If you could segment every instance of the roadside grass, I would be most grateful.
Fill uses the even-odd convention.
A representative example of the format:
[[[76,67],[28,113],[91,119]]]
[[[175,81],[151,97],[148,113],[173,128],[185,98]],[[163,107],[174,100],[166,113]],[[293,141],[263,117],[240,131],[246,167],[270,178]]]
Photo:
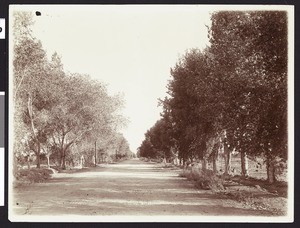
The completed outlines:
[[[248,176],[256,179],[265,180],[267,179],[266,165],[263,158],[258,157],[254,159],[248,159]],[[239,176],[241,172],[241,167],[240,156],[239,154],[237,155],[232,156],[231,163],[231,175],[235,176]],[[281,169],[276,171],[276,176],[279,182],[287,182],[287,169],[285,168],[286,169]],[[217,161],[217,165],[219,174],[223,173],[225,168],[225,162],[223,158],[219,157]],[[212,163],[208,161],[208,169],[212,169]]]
[[[272,185],[267,183],[266,179],[257,179],[253,177],[248,177],[244,178],[239,175],[228,175],[216,174],[211,170],[202,171],[201,166],[194,165],[194,166],[183,169],[179,172],[179,176],[187,178],[189,180],[194,182],[196,188],[204,190],[209,190],[225,199],[230,199],[240,204],[243,208],[247,208],[264,211],[269,211],[275,216],[282,216],[286,214],[287,190],[287,183],[283,181],[279,181]]]
[[[224,199],[229,199],[237,202],[241,204],[243,208],[248,208],[261,211],[267,211],[271,212],[274,216],[283,216],[287,213],[287,209],[286,202],[287,204],[286,198],[280,197],[274,197],[276,196],[271,197],[266,193],[262,195],[257,193],[259,192],[252,188],[252,189],[248,187],[244,189],[242,186],[239,190],[239,188],[234,190],[227,187],[225,191],[215,192],[218,196],[224,197]]]
[[[257,188],[268,192],[281,197],[287,197],[288,190],[288,186],[287,182],[283,181],[278,181],[272,184],[268,183],[267,180],[263,179],[258,179],[251,177],[244,178],[240,176],[234,176],[229,179],[245,186],[253,186]]]
[[[75,173],[92,171],[96,169],[103,168],[101,163],[96,165],[98,166],[94,167],[95,166],[87,167],[72,167],[68,166],[64,171],[60,166],[55,165],[51,165],[49,169],[47,165],[41,164],[41,168],[37,168],[33,165],[32,164],[29,170],[26,165],[24,166],[19,168],[14,175],[15,180],[14,178],[13,185],[15,187],[20,187],[25,185],[29,185],[35,183],[41,183],[46,181],[51,178],[52,174],[57,173],[66,173],[70,174]],[[118,161],[108,164],[116,164],[123,160],[118,160]]]
[[[59,167],[54,166],[50,166],[50,168],[45,167],[47,166],[43,166],[40,168],[33,167],[29,169],[25,168],[22,168],[17,171],[14,176],[15,178],[13,182],[13,187],[17,188],[35,183],[41,183],[45,182],[51,178],[54,173],[66,173],[70,174],[75,173],[92,171],[93,170],[102,167],[86,167],[78,169],[69,169],[63,170]]]
[[[288,186],[287,179],[287,168],[281,170],[276,173],[277,181],[273,184],[269,184],[267,181],[266,165],[264,162],[263,158],[258,157],[255,159],[248,159],[248,177],[242,177],[241,174],[240,155],[232,156],[231,165],[230,175],[223,175],[225,167],[225,163],[223,158],[219,157],[217,161],[218,172],[215,175],[212,171],[212,162],[208,162],[208,168],[206,172],[201,171],[201,164],[194,163],[197,165],[190,166],[184,170],[182,166],[175,165],[171,163],[164,163],[158,159],[154,159],[140,158],[140,160],[153,163],[154,162],[159,163],[162,168],[168,168],[174,170],[178,170],[179,176],[184,177],[195,182],[196,187],[202,189],[214,189],[219,190],[228,187],[229,183],[232,182],[251,187],[254,187],[268,192],[281,197],[287,197]]]
[[[248,159],[248,178],[253,178],[259,180],[266,180],[267,178],[266,165],[264,162],[263,158],[258,157],[254,159]],[[237,155],[233,155],[231,161],[231,166],[230,175],[233,176],[240,176],[241,170],[240,156],[239,154]],[[164,163],[163,164],[162,159],[158,159],[138,158],[142,161],[143,161],[151,163],[160,163],[163,168],[167,168],[178,167],[183,168],[182,166],[171,164],[173,163]],[[277,176],[278,183],[286,183],[288,178],[287,177],[287,168],[283,169],[282,169],[276,173],[276,178]],[[225,163],[224,159],[220,156],[217,161],[218,173],[216,174],[220,175],[224,173],[225,167]],[[207,164],[208,166],[208,170],[212,170],[213,168],[212,162],[208,162]]]
[[[200,189],[207,190],[220,191],[225,190],[224,185],[224,179],[213,173],[213,171],[209,170],[203,171],[198,168],[193,168],[189,169],[183,169],[179,174],[180,177],[184,177],[190,180],[195,182],[195,186]]]
[[[248,186],[252,186],[257,188],[261,188],[262,190],[266,190],[271,193],[283,197],[287,197],[288,184],[287,169],[279,169],[276,173],[277,182],[270,184],[267,181],[266,165],[263,160],[263,159],[258,157],[254,160],[248,160],[248,177],[241,177],[241,170],[240,159],[239,155],[232,157],[231,166],[231,174],[224,178],[228,181],[233,181],[242,185]],[[223,171],[225,167],[224,160],[219,158],[217,163],[219,168],[219,175],[222,175]],[[207,168],[211,168],[212,164],[210,162]]]

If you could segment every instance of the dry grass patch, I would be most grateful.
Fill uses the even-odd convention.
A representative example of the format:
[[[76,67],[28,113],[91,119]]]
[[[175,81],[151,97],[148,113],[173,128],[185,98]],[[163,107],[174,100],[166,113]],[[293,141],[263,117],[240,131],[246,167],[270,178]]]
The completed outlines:
[[[238,204],[243,208],[252,209],[258,210],[264,212],[268,211],[275,216],[282,216],[286,214],[286,198],[279,195],[269,192],[265,186],[261,187],[257,184],[263,180],[259,180],[252,178],[246,179],[239,176],[226,176],[218,175],[214,174],[212,170],[203,171],[198,167],[190,167],[187,169],[183,169],[179,174],[179,176],[187,178],[188,180],[193,181],[198,189],[206,190],[210,190],[220,197],[232,200]]]

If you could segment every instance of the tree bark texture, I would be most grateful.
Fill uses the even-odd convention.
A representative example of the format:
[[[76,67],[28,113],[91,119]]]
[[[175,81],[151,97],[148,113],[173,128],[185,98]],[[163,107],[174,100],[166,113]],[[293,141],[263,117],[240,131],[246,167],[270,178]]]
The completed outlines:
[[[33,112],[32,99],[30,93],[28,96],[27,108],[30,120],[31,128],[33,135],[34,140],[37,146],[37,150],[35,150],[36,158],[36,164],[37,168],[40,168],[40,149],[41,151],[40,143],[36,134],[36,130],[34,125],[33,116]]]
[[[231,152],[230,148],[229,148],[226,146],[224,146],[224,151],[225,165],[225,169],[224,171],[225,175],[230,175],[231,173]]]
[[[47,157],[47,167],[50,168],[50,155],[45,156]]]
[[[276,182],[275,166],[276,162],[275,159],[270,156],[269,157],[268,155],[266,164],[267,172],[267,179],[268,183],[272,184]]]
[[[66,168],[65,154],[65,150],[62,155],[62,169],[65,170]]]
[[[246,152],[241,152],[241,173],[242,177],[247,177],[248,175],[248,161]]]
[[[202,170],[204,173],[207,169],[207,161],[206,157],[203,157],[202,162]]]
[[[27,156],[27,167],[29,171],[31,167],[30,166],[30,156]]]
[[[213,172],[216,174],[218,172],[217,165],[218,156],[218,152],[216,149],[213,153]]]
[[[36,160],[36,164],[37,168],[40,168],[40,153],[41,147],[40,149],[40,144],[37,140],[37,149],[36,156],[37,156]]]

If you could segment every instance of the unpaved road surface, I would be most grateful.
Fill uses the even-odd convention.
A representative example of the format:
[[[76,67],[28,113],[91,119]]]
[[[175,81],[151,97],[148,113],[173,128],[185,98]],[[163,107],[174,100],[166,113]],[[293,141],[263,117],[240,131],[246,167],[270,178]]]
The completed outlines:
[[[87,169],[72,173],[61,173],[55,174],[53,178],[46,182],[13,189],[12,209],[16,215],[124,215],[223,215],[260,216],[265,215],[260,211],[242,208],[237,206],[233,200],[221,198],[208,190],[199,190],[195,188],[193,183],[183,178],[178,176],[178,170],[174,170],[169,168],[162,168],[159,164],[153,163],[147,163],[136,159],[132,159],[116,164],[105,165],[95,168]]]

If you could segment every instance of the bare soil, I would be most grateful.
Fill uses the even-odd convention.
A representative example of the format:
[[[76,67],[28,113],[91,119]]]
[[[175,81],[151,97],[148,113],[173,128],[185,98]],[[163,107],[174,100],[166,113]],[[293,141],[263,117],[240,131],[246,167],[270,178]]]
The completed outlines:
[[[71,171],[64,173],[55,173],[51,179],[44,183],[40,183],[14,188],[13,192],[12,209],[16,215],[101,215],[193,215],[220,215],[225,216],[229,215],[238,216],[270,216],[279,215],[272,210],[278,206],[276,205],[267,208],[263,207],[259,208],[236,199],[237,195],[231,195],[229,197],[215,193],[209,190],[200,190],[195,188],[194,183],[178,175],[180,169],[168,168],[164,168],[160,165],[156,163],[143,162],[137,159],[132,159],[116,164],[103,165],[93,168],[87,168],[76,171]],[[278,197],[260,189],[252,188],[255,192],[260,191],[260,197],[267,199],[273,198],[272,202],[278,201],[281,208],[283,198]]]

